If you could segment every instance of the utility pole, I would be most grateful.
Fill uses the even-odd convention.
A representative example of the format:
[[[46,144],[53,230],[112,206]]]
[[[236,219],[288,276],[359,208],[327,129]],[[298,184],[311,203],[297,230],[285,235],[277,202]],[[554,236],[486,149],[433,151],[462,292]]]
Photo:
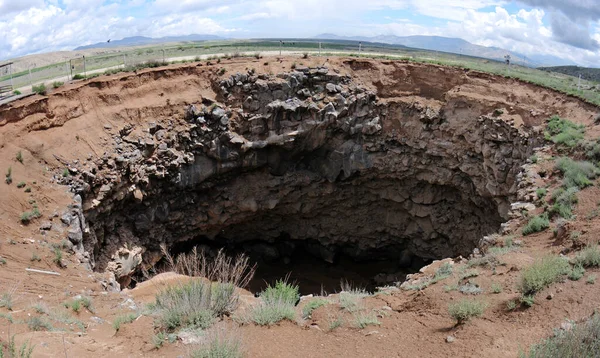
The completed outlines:
[[[32,86],[31,68],[31,64],[29,64],[28,67],[29,78],[30,86]],[[34,64],[33,64],[34,66],[36,65]]]

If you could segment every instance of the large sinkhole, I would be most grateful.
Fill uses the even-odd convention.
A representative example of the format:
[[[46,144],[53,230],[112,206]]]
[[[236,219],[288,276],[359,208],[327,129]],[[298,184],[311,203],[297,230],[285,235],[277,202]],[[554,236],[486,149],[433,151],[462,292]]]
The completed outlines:
[[[237,74],[214,84],[220,95],[215,99],[202,98],[181,110],[180,115],[149,121],[142,126],[124,126],[115,140],[116,154],[106,157],[83,192],[85,217],[89,228],[84,235],[83,246],[90,253],[95,270],[112,270],[123,287],[136,283],[141,271],[151,271],[162,262],[161,245],[165,245],[174,255],[198,246],[214,251],[223,248],[230,254],[245,253],[259,266],[250,290],[259,291],[265,283],[288,275],[299,284],[302,293],[334,292],[342,279],[370,288],[398,281],[434,259],[470,254],[483,236],[498,231],[517,192],[517,175],[536,142],[534,137],[494,116],[495,105],[485,105],[430,89],[421,102],[400,96],[381,100],[376,93],[353,82],[352,78],[322,69],[299,68],[294,72],[278,75]]]

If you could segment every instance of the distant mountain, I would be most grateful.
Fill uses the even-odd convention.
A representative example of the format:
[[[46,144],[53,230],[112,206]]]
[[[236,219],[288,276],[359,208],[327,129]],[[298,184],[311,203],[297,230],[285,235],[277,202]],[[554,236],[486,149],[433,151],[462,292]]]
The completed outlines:
[[[581,74],[581,78],[586,80],[600,82],[600,68],[590,68],[574,66],[556,66],[554,67],[539,67],[538,69],[545,71],[552,72],[556,72],[572,76],[577,77]]]
[[[154,38],[141,36],[128,37],[120,40],[112,40],[109,42],[103,42],[89,45],[79,46],[73,50],[80,50],[96,48],[109,48],[121,46],[133,46],[153,44],[159,43],[174,42],[199,41],[220,40],[225,38],[213,35],[191,34],[193,35],[175,36],[171,36],[158,38]]]
[[[533,56],[529,57],[507,50],[495,47],[487,47],[473,44],[463,39],[457,38],[451,38],[436,36],[410,36],[402,37],[391,35],[382,35],[371,37],[358,36],[356,37],[346,37],[328,33],[315,36],[319,39],[347,40],[371,42],[378,42],[405,46],[415,48],[452,53],[503,61],[505,55],[510,54],[513,63],[529,66],[555,65],[562,64],[571,64],[571,62],[563,60],[557,57],[549,56]]]

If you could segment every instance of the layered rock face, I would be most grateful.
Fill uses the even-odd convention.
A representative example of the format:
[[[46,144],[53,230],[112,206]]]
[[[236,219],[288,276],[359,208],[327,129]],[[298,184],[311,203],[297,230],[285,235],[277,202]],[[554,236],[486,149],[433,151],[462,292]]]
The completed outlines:
[[[161,258],[159,247],[200,238],[224,246],[248,242],[263,242],[262,255],[285,258],[299,245],[330,263],[341,253],[359,259],[390,259],[409,266],[412,257],[432,259],[469,254],[483,236],[496,231],[505,220],[517,190],[516,175],[536,144],[535,138],[456,96],[443,94],[417,100],[400,96],[379,98],[378,94],[329,69],[297,67],[294,71],[278,75],[257,75],[252,71],[236,74],[213,84],[220,96],[214,99],[202,98],[187,108],[185,118],[159,119],[142,127],[125,126],[114,139],[115,155],[105,155],[93,172],[83,171],[75,186],[82,196],[88,230],[84,230],[83,244],[97,270],[112,269],[125,285],[141,260],[149,268]]]

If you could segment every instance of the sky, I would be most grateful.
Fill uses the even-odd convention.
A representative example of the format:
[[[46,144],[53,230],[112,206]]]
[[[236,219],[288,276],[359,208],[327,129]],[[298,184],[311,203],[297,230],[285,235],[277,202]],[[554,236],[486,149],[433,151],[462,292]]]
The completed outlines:
[[[29,54],[61,50],[70,50],[78,46],[133,36],[157,37],[193,34],[212,34],[231,38],[289,37],[312,37],[322,33],[331,33],[342,36],[411,35],[433,35],[462,38],[474,44],[499,47],[526,55],[552,55],[585,66],[600,67],[600,0],[521,0],[517,1],[489,0],[131,0],[0,0],[0,59],[13,58]]]

